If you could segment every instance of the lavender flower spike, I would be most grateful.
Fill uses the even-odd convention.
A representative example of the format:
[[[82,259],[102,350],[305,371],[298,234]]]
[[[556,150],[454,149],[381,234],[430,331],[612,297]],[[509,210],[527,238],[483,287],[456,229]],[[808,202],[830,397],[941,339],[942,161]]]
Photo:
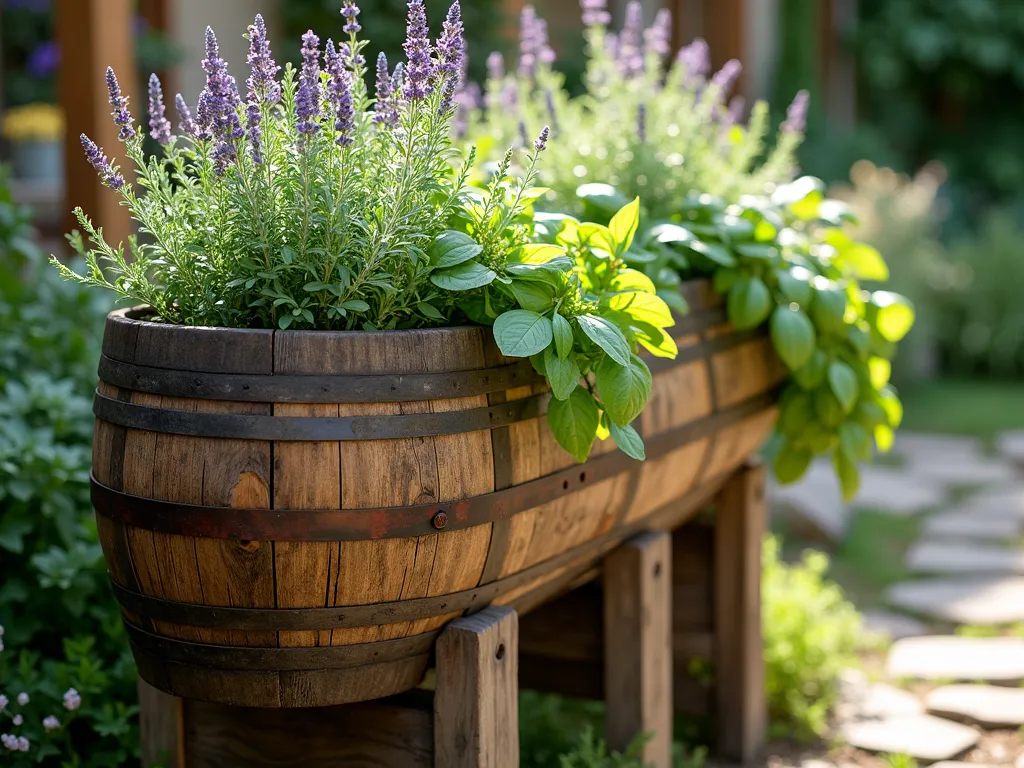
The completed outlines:
[[[533,143],[535,149],[538,153],[544,151],[546,148],[550,133],[550,126],[545,125],[538,136]]]
[[[806,90],[801,90],[797,94],[787,110],[787,115],[786,119],[781,127],[783,132],[790,133],[803,133],[806,127],[806,121],[809,104],[809,92]]]
[[[373,122],[378,125],[385,124],[391,124],[389,119],[389,110],[392,93],[391,86],[391,79],[386,55],[382,50],[378,55],[376,69],[376,98],[374,108]]]
[[[504,59],[500,52],[495,51],[488,55],[486,62],[488,76],[488,80],[495,81],[503,81],[505,76]]]
[[[178,93],[175,98],[175,104],[179,119],[179,126],[182,132],[194,139],[198,138],[197,133],[197,129],[190,110],[182,95]]]
[[[407,36],[403,46],[408,62],[404,72],[403,96],[410,102],[426,98],[431,92],[431,82],[434,73],[426,14],[422,0],[412,0],[408,3]]]
[[[102,150],[84,133],[79,137],[86,154],[86,158],[100,176],[103,184],[115,190],[120,190],[125,184],[124,178],[111,165]]]
[[[668,57],[671,47],[671,34],[672,14],[668,9],[662,8],[657,13],[651,27],[644,32],[644,36],[647,52],[662,60]]]
[[[251,75],[247,82],[248,98],[250,103],[259,100],[272,104],[278,102],[281,96],[281,86],[275,78],[280,69],[272,57],[267,35],[267,28],[262,15],[257,14],[253,23],[247,31],[250,44],[247,62],[251,69]]]
[[[128,109],[128,98],[123,96],[113,68],[109,66],[106,71],[106,82],[109,94],[109,103],[114,108],[112,113],[113,121],[120,128],[119,135],[119,140],[124,142],[134,137],[136,133],[132,127],[133,119]]]
[[[300,82],[296,96],[296,115],[298,119],[297,129],[300,134],[309,135],[316,133],[319,129],[317,118],[320,109],[321,91],[319,61],[319,38],[309,29],[303,36],[303,46],[301,50],[303,59]]]
[[[742,65],[737,59],[731,59],[724,64],[722,68],[712,77],[711,86],[718,88],[723,96],[731,90],[742,70]]]
[[[607,0],[580,0],[580,4],[582,13],[582,21],[584,26],[603,25],[607,25],[611,20],[611,16],[607,9]]]
[[[451,78],[456,80],[455,86],[459,85],[465,59],[465,43],[461,18],[460,3],[456,0],[450,7],[443,27],[442,36],[438,39],[436,48],[438,61],[438,66],[435,75],[440,80]]]
[[[618,59],[620,68],[625,78],[630,79],[641,74],[644,68],[643,53],[641,42],[643,22],[643,8],[639,0],[631,0],[626,8],[624,25],[619,38],[619,54]]]
[[[705,79],[710,70],[710,53],[709,48],[705,40],[701,38],[696,38],[687,46],[680,49],[676,59],[683,67],[685,71],[685,77],[684,81],[687,87],[693,87]]]
[[[349,34],[355,34],[361,30],[361,26],[356,20],[360,10],[352,0],[345,0],[344,5],[341,11],[341,15],[345,18],[346,22],[342,30]]]
[[[341,146],[350,145],[353,141],[352,133],[354,127],[355,115],[352,91],[352,75],[346,68],[342,56],[334,52],[334,46],[332,41],[328,41],[327,70],[330,78],[328,85],[328,102],[333,109],[335,117],[334,129],[337,134],[336,143]]]
[[[520,57],[517,70],[522,77],[532,77],[538,63],[545,63],[549,64],[555,60],[554,52],[549,45],[548,38],[547,23],[538,17],[532,5],[525,5],[522,10],[520,22]]]
[[[149,84],[149,96],[150,134],[152,138],[162,145],[167,145],[171,139],[171,123],[166,117],[164,99],[160,81],[155,73],[150,75]]]
[[[201,138],[212,136],[217,141],[214,149],[215,171],[218,175],[223,175],[229,163],[237,157],[236,141],[245,135],[237,111],[241,101],[234,78],[228,74],[227,63],[220,55],[216,37],[211,27],[206,28],[206,57],[201,64],[207,74],[207,80],[197,108],[197,123]]]

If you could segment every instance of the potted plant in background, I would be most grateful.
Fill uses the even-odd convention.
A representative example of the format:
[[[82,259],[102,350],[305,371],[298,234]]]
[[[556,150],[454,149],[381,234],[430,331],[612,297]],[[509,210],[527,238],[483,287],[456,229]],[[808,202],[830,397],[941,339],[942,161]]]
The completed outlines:
[[[11,144],[12,163],[16,177],[23,180],[59,183],[63,180],[63,153],[64,117],[62,111],[55,104],[35,103],[7,110],[3,120],[3,135]]]
[[[169,122],[159,80],[149,80],[149,132],[164,152],[149,158],[113,71],[106,73],[114,120],[138,178],[133,184],[86,135],[81,138],[88,160],[139,221],[139,238],[111,245],[80,209],[81,230],[68,238],[87,263],[85,276],[56,263],[65,276],[103,287],[144,306],[110,315],[100,365],[92,492],[104,552],[142,677],[164,690],[186,697],[263,706],[313,706],[381,696],[416,685],[425,670],[434,637],[446,620],[481,603],[537,600],[579,574],[650,514],[688,490],[697,474],[677,478],[678,449],[721,422],[693,426],[686,390],[673,395],[682,406],[653,444],[657,459],[640,466],[645,446],[632,425],[650,396],[651,372],[637,354],[643,348],[669,361],[677,349],[666,330],[674,321],[649,279],[626,264],[639,223],[639,202],[628,202],[603,225],[533,215],[537,165],[550,137],[545,127],[527,144],[521,179],[508,177],[516,152],[507,150],[488,180],[473,187],[474,151],[461,156],[450,143],[464,56],[459,4],[452,5],[437,42],[429,39],[423,4],[410,2],[404,63],[377,58],[374,98],[366,89],[358,7],[344,3],[341,44],[304,34],[301,69],[277,73],[261,17],[249,28],[251,74],[241,95],[208,29],[204,65],[208,82],[194,111],[178,96],[179,135]],[[744,457],[728,449],[715,459],[721,472]],[[597,457],[580,467],[597,437],[609,437]],[[706,393],[697,398],[698,413],[707,413]]]

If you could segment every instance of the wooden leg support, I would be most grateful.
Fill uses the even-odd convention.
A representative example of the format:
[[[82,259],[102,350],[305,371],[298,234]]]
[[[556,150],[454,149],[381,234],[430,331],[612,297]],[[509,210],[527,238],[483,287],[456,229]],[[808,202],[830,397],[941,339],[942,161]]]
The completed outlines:
[[[668,533],[650,533],[639,534],[605,559],[603,584],[604,604],[604,657],[607,742],[611,748],[622,751],[640,734],[650,734],[642,754],[643,764],[661,768],[670,768],[672,735],[671,537]]]
[[[766,518],[765,491],[765,472],[763,466],[747,466],[739,470],[725,485],[717,498],[714,563],[714,653],[716,692],[717,748],[721,756],[747,763],[753,762],[764,743],[766,730],[765,684],[760,602],[761,550]]]
[[[440,636],[436,646],[437,670],[434,719],[435,766],[447,768],[516,768],[519,764],[518,719],[518,618],[514,610],[496,606],[451,622]]]

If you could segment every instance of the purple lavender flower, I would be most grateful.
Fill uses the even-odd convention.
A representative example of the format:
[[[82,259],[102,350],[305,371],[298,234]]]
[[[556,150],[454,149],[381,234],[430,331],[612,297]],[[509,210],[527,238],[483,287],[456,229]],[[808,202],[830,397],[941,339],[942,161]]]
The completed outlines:
[[[81,697],[75,688],[69,688],[63,695],[63,706],[69,711],[74,711],[78,709],[81,704]]]
[[[197,109],[197,124],[202,138],[212,135],[216,142],[214,150],[215,172],[222,176],[228,166],[237,156],[236,141],[245,135],[237,110],[241,100],[234,77],[228,75],[227,62],[219,55],[219,47],[214,31],[208,26],[206,32],[206,58],[201,63],[208,76]]]
[[[641,102],[638,106],[637,113],[637,138],[639,143],[645,144],[647,140],[647,108],[645,102]]]
[[[535,139],[533,144],[535,149],[538,153],[544,151],[546,148],[550,133],[550,126],[545,125],[536,139]]]
[[[537,63],[550,64],[555,60],[555,54],[548,41],[547,23],[538,17],[532,5],[524,5],[520,20],[520,56],[517,70],[520,76],[527,77],[533,77]]]
[[[519,95],[517,85],[513,80],[505,83],[501,91],[500,98],[500,105],[502,110],[509,114],[515,114],[518,110]]]
[[[742,70],[742,65],[737,59],[731,59],[712,77],[711,86],[718,89],[722,98],[731,91]]]
[[[687,87],[691,88],[705,80],[710,70],[710,52],[706,41],[701,38],[695,38],[690,44],[680,49],[677,56],[677,61],[683,66],[685,74],[684,82]]]
[[[198,131],[189,108],[182,95],[178,93],[175,98],[175,105],[179,119],[179,127],[182,132],[194,139],[198,138]]]
[[[50,76],[57,68],[61,59],[61,54],[59,46],[55,40],[49,40],[38,45],[30,54],[26,64],[26,69],[33,78],[42,79]]]
[[[408,4],[407,37],[403,46],[408,62],[405,72],[403,90],[404,97],[411,102],[426,98],[431,92],[431,81],[433,77],[433,64],[426,15],[422,0],[411,0]]]
[[[113,68],[109,66],[106,71],[106,80],[109,96],[109,102],[113,108],[112,116],[115,124],[120,127],[119,140],[124,142],[136,136],[132,127],[133,119],[128,109],[128,98],[123,96]]]
[[[486,61],[488,76],[488,80],[495,81],[502,81],[505,75],[504,62],[504,58],[500,52],[495,51],[490,53]]]
[[[393,127],[398,123],[398,115],[395,100],[395,88],[388,70],[388,62],[384,52],[380,52],[377,59],[376,80],[376,99],[374,109],[373,122],[378,125]]]
[[[158,76],[154,73],[150,75],[148,90],[149,98],[150,134],[152,138],[162,145],[168,144],[171,139],[171,124],[165,115],[165,107],[162,87]]]
[[[782,131],[786,133],[803,133],[806,127],[806,121],[809,104],[809,92],[806,90],[801,90],[797,94],[787,110],[787,114],[786,119],[781,127]]]
[[[327,71],[329,75],[327,101],[333,110],[335,118],[334,128],[337,135],[336,141],[339,146],[349,146],[353,141],[352,133],[354,126],[355,116],[352,92],[352,75],[345,67],[342,57],[334,51],[333,41],[328,40]]]
[[[102,149],[95,144],[84,132],[79,138],[85,151],[87,159],[99,175],[103,184],[115,190],[120,190],[124,185],[125,181],[122,175],[112,167]],[[22,703],[19,694],[18,702]]]
[[[309,135],[316,133],[319,129],[317,118],[320,109],[321,93],[319,58],[319,38],[309,29],[302,37],[303,45],[301,50],[303,61],[300,78],[300,82],[296,96],[296,115],[298,119],[297,129],[300,134]]]
[[[360,12],[360,10],[352,0],[346,0],[340,14],[345,18],[346,22],[343,28],[344,33],[354,34],[360,31],[361,27],[356,19]]]
[[[631,0],[626,8],[624,25],[620,35],[618,57],[619,66],[625,78],[630,79],[640,75],[644,69],[643,50],[641,45],[643,25],[643,8],[639,0]]]
[[[580,0],[580,4],[582,12],[582,21],[585,26],[602,25],[606,25],[611,21],[611,16],[607,9],[607,0]]]
[[[261,100],[274,105],[281,97],[281,85],[276,81],[276,76],[280,69],[272,57],[268,39],[266,25],[262,15],[257,14],[253,24],[249,27],[248,34],[250,44],[247,62],[251,69],[251,76],[247,81],[248,99],[250,103]]]
[[[451,79],[456,87],[460,85],[465,61],[465,43],[459,2],[456,0],[450,7],[443,27],[442,34],[437,42],[436,48],[438,63],[434,76],[440,81]]]
[[[18,751],[18,744],[17,737],[10,734],[5,733],[0,736],[0,742],[8,751]]]
[[[16,700],[19,706],[25,707],[29,702],[30,698],[27,692],[22,691],[17,695]]]
[[[361,54],[353,55],[352,50],[348,43],[344,42],[339,44],[338,51],[346,67],[352,71],[357,68],[364,67],[366,63],[365,57]]]
[[[43,726],[46,731],[52,731],[60,728],[60,722],[58,718],[52,715],[45,717],[42,723]]]
[[[644,32],[644,38],[647,52],[652,55],[657,56],[659,60],[667,59],[671,48],[671,35],[672,15],[668,9],[662,8],[657,12],[653,25]]]

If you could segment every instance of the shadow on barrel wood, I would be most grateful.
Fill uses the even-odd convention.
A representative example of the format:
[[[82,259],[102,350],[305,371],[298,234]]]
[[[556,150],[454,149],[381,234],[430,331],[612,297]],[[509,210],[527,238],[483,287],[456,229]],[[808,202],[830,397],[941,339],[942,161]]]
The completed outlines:
[[[684,288],[693,311],[675,327],[680,353],[676,360],[648,360],[654,375],[653,395],[639,422],[649,457],[640,464],[605,442],[598,445],[589,461],[579,465],[557,445],[545,422],[547,387],[526,361],[501,357],[487,329],[475,327],[376,332],[311,332],[183,327],[147,322],[145,310],[119,310],[108,317],[97,393],[92,492],[103,548],[142,678],[160,690],[195,700],[260,707],[324,706],[383,697],[417,686],[431,661],[435,638],[447,621],[494,603],[526,611],[593,573],[594,565],[619,542],[675,509],[690,508],[683,501],[716,486],[759,447],[773,426],[775,393],[783,372],[763,333],[736,333],[725,321],[720,300],[705,281]]]

